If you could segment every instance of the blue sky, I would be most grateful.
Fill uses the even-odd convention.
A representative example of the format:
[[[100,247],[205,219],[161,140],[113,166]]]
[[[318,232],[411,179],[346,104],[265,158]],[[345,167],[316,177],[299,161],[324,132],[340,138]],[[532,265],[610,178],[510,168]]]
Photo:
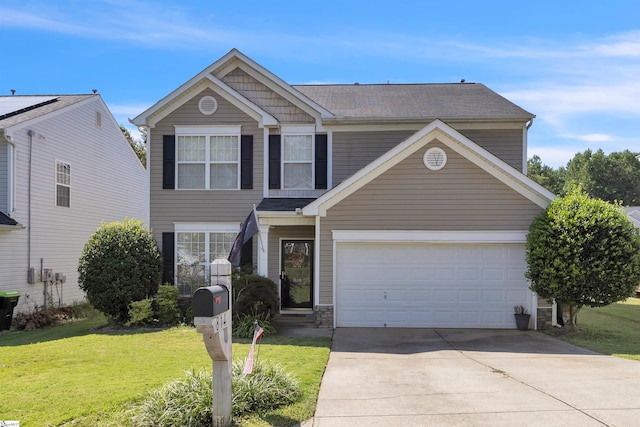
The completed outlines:
[[[555,167],[565,165],[576,152],[601,148],[606,152],[640,149],[640,1],[542,1],[518,3],[509,0],[405,1],[350,0],[314,2],[288,1],[248,1],[236,2],[209,0],[169,1],[129,0],[0,0],[0,43],[3,60],[0,69],[0,94],[9,95],[12,88],[20,95],[88,93],[97,89],[120,124],[134,117],[233,48],[238,49],[289,83],[398,83],[481,82],[537,116],[529,132],[529,157],[538,153],[544,163]]]

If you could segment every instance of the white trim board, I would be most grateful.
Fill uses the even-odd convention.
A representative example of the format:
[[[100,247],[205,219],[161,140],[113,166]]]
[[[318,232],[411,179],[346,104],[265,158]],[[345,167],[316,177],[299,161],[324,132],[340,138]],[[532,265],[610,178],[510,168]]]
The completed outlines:
[[[233,232],[237,233],[240,229],[240,223],[221,222],[215,223],[206,223],[198,222],[180,223],[176,222],[174,225],[174,232]]]
[[[412,242],[423,243],[525,243],[526,239],[527,231],[487,231],[483,230],[477,231],[450,231],[396,230],[332,230],[333,242],[389,242],[408,243]]]

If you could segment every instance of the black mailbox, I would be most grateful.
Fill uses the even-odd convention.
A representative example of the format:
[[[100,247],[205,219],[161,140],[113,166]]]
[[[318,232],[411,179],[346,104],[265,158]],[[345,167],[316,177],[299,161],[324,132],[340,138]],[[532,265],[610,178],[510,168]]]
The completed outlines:
[[[192,303],[194,317],[214,317],[223,313],[229,310],[229,291],[227,287],[223,285],[213,285],[215,286],[202,287],[196,290],[193,296]]]

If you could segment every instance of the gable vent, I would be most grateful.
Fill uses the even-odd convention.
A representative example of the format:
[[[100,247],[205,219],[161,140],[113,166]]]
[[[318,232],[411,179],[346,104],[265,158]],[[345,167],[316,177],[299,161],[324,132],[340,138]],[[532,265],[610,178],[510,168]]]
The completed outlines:
[[[199,104],[198,104],[200,112],[204,115],[210,115],[214,114],[217,109],[218,105],[216,99],[212,96],[205,96],[200,99]]]
[[[442,169],[445,165],[447,161],[447,157],[445,151],[438,147],[432,147],[426,151],[423,157],[423,160],[426,167],[431,170],[438,170]]]

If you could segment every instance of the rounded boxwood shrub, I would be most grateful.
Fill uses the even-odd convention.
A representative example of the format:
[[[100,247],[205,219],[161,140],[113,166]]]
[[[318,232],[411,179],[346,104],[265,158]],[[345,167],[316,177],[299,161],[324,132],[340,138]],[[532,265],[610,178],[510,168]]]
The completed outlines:
[[[234,298],[233,312],[234,320],[238,320],[245,316],[266,316],[271,320],[278,312],[279,305],[277,285],[269,278],[255,274],[243,274],[241,273],[233,278],[232,287]]]
[[[96,308],[122,325],[128,321],[130,303],[154,296],[160,283],[161,266],[161,255],[151,234],[140,220],[126,219],[122,222],[114,222],[101,225],[85,245],[79,261],[79,286],[86,293],[88,301]]]
[[[575,189],[564,197],[553,200],[547,209],[537,216],[530,227],[526,245],[526,258],[528,263],[527,278],[531,280],[530,288],[542,298],[553,299],[561,303],[565,330],[577,330],[577,313],[583,306],[600,307],[628,298],[635,292],[640,281],[640,232],[628,219],[620,206],[590,197],[579,189]]]

